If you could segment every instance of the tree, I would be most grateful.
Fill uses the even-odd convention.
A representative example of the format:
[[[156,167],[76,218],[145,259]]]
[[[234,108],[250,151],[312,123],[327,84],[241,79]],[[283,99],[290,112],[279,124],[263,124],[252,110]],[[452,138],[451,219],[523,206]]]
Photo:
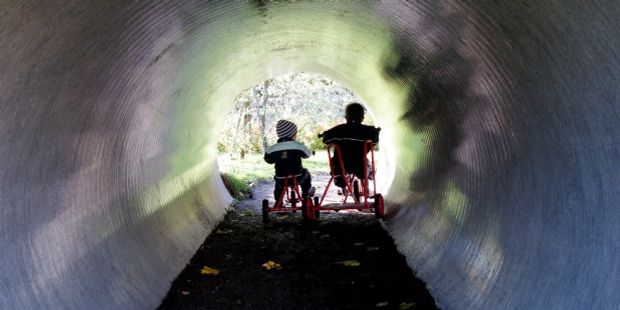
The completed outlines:
[[[335,82],[317,74],[303,73],[297,73],[277,77],[266,81],[243,92],[236,98],[234,107],[230,112],[221,132],[219,141],[220,149],[229,154],[238,154],[242,156],[247,153],[262,152],[271,144],[276,143],[275,124],[280,119],[285,119],[295,122],[298,127],[298,140],[316,149],[323,146],[321,141],[317,138],[317,134],[344,120],[343,113],[344,106],[352,101],[361,102],[359,98],[349,90]],[[242,120],[244,125],[239,126]]]

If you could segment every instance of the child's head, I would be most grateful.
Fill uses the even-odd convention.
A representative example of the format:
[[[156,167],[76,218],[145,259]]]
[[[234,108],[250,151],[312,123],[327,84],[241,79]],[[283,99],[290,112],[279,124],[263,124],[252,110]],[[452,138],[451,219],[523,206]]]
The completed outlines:
[[[348,104],[345,108],[345,117],[348,123],[349,122],[355,122],[360,123],[363,121],[364,117],[364,112],[365,114],[364,107],[359,103],[354,103],[356,102]]]
[[[287,137],[288,138],[295,139],[297,132],[297,126],[293,123],[289,121],[285,120],[279,120],[277,123],[276,127],[276,131],[278,138],[283,138]]]

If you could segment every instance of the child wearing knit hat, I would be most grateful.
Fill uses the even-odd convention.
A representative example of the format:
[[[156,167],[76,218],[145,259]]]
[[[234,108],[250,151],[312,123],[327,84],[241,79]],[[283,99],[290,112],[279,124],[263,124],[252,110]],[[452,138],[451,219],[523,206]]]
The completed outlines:
[[[302,190],[302,196],[305,198],[314,196],[314,189],[311,185],[311,177],[307,169],[303,168],[302,164],[302,160],[310,157],[313,153],[304,144],[295,140],[297,133],[297,126],[292,122],[285,120],[278,120],[276,127],[276,132],[278,136],[278,142],[267,149],[264,156],[264,160],[268,163],[275,164],[275,174],[274,179],[276,183],[274,191],[274,197],[277,202],[284,191],[284,180],[287,176],[291,175],[295,176]]]

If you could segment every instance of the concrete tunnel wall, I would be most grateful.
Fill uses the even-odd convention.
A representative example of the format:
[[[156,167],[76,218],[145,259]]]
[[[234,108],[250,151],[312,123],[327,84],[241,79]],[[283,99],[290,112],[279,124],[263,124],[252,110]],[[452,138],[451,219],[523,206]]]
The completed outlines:
[[[288,72],[311,71],[331,77],[363,97],[382,128],[382,140],[391,157],[393,180],[385,190],[388,216],[386,226],[401,250],[443,309],[619,309],[620,278],[619,143],[618,79],[620,75],[618,3],[611,1],[498,1],[334,2],[303,2],[293,3],[180,1],[176,2],[76,1],[40,4],[7,0],[0,2],[0,162],[0,242],[3,252],[0,268],[0,309],[64,308],[156,308],[170,284],[224,213],[230,199],[217,175],[215,135],[233,98],[242,90],[265,79]]]

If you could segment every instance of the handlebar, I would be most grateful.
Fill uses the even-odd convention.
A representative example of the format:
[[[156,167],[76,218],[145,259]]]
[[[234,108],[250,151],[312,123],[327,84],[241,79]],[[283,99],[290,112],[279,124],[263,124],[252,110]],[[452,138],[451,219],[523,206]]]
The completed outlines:
[[[318,136],[318,138],[323,138],[324,134],[325,133],[320,133],[316,136]],[[378,126],[376,129],[377,132],[380,132],[381,130],[380,126],[379,128]]]

